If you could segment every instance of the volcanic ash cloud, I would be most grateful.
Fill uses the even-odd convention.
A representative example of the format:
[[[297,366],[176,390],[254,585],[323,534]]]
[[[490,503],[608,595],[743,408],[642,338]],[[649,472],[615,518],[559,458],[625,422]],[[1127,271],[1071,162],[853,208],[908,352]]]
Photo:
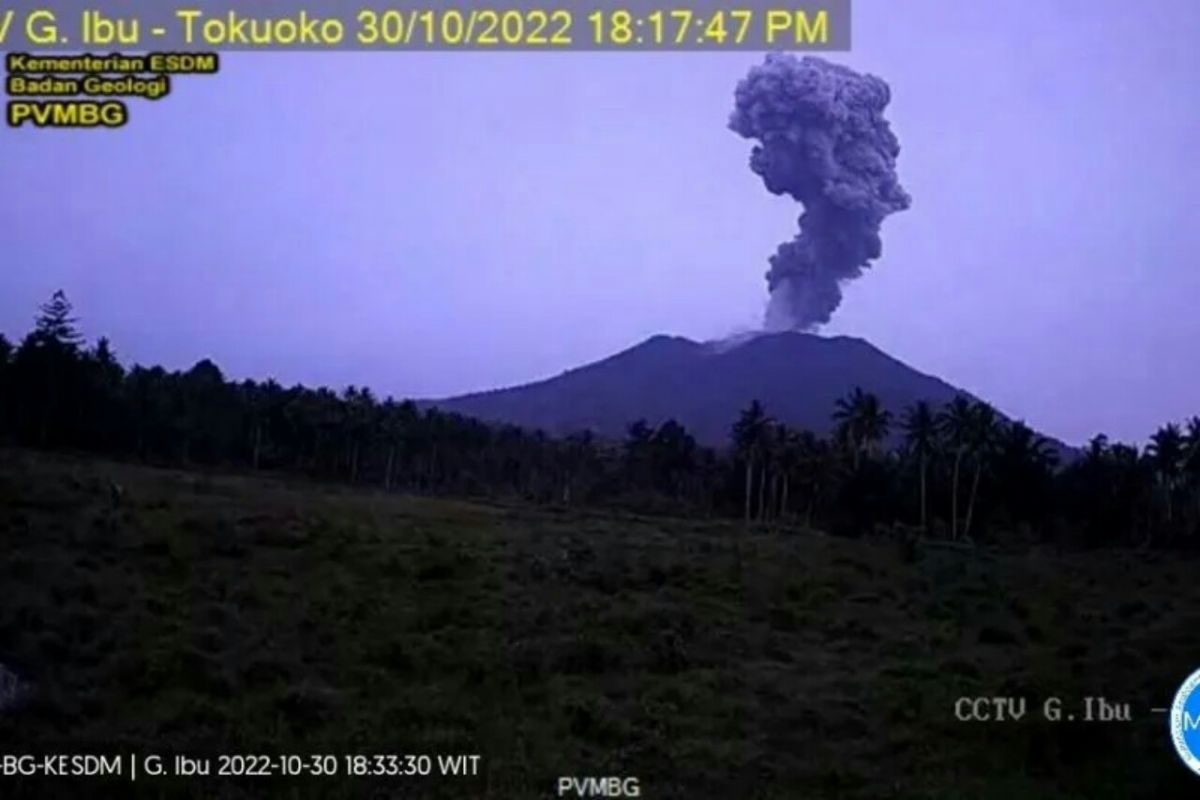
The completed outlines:
[[[789,195],[803,205],[797,237],[778,246],[766,275],[771,296],[764,325],[769,329],[812,329],[827,322],[841,302],[841,282],[857,278],[882,252],[880,229],[886,216],[909,207],[911,200],[899,183],[895,167],[900,145],[883,115],[892,95],[885,81],[815,57],[796,58],[785,54],[770,54],[738,84],[729,127],[744,138],[755,140],[749,165],[773,194]]]

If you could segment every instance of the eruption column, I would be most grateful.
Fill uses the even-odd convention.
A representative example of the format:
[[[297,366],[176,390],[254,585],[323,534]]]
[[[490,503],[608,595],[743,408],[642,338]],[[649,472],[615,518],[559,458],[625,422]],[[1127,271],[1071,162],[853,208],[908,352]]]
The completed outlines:
[[[900,144],[882,114],[892,97],[885,81],[817,58],[770,54],[738,84],[729,127],[744,138],[756,140],[749,165],[773,194],[788,194],[803,205],[797,237],[779,246],[766,275],[771,295],[764,325],[769,329],[810,329],[827,322],[842,299],[840,282],[857,278],[882,251],[880,225],[889,214],[909,208],[910,198],[900,185],[894,168]]]

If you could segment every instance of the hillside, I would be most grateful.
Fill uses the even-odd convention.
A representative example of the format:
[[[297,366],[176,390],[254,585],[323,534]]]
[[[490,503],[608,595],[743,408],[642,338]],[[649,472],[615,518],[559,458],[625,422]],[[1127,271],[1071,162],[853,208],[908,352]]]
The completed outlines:
[[[655,425],[671,417],[685,425],[703,444],[725,445],[736,414],[754,399],[760,400],[774,418],[822,434],[829,430],[835,401],[858,386],[879,395],[885,407],[896,413],[922,398],[941,405],[961,391],[937,378],[919,372],[860,339],[788,332],[761,335],[727,347],[696,342],[680,337],[657,336],[609,358],[571,370],[553,378],[521,386],[431,401],[442,409],[488,420],[508,422],[561,435],[586,428],[607,436],[621,436],[629,423],[642,417]]]
[[[0,606],[0,664],[22,679],[21,701],[0,710],[0,743],[7,752],[233,753],[302,754],[480,754],[480,775],[467,778],[152,779],[86,779],[92,797],[547,798],[561,775],[637,775],[644,798],[984,800],[1195,796],[1194,776],[1175,760],[1159,707],[1197,664],[1200,592],[1179,556],[1140,551],[1052,556],[924,549],[905,559],[895,544],[762,530],[748,537],[740,525],[390,496],[285,480],[153,469],[0,449],[0,521],[4,599]],[[1030,712],[1020,722],[966,723],[954,718],[957,697],[1027,697]],[[1131,704],[1131,722],[1049,722],[1040,715],[1044,699],[1059,696],[1067,713],[1080,713],[1084,696]],[[78,797],[84,783],[0,778],[0,794],[12,798]],[[127,489],[119,509],[110,504],[110,479]]]

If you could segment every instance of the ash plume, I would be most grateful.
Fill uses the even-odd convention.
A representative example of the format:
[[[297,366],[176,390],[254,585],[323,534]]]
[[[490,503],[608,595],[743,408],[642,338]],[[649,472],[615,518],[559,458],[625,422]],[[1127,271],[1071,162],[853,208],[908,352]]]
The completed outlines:
[[[885,81],[812,56],[800,59],[784,54],[770,54],[738,84],[729,127],[744,138],[756,140],[749,165],[773,194],[788,194],[803,205],[797,237],[779,246],[766,275],[771,295],[764,323],[768,329],[811,329],[827,322],[842,300],[841,282],[857,278],[882,251],[880,228],[886,216],[909,207],[911,199],[899,184],[895,169],[900,144],[882,115],[892,96]]]

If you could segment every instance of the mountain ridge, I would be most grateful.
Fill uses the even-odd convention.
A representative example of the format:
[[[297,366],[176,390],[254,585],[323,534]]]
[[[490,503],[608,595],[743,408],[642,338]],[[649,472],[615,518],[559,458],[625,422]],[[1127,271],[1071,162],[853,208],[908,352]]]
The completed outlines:
[[[701,443],[712,446],[727,446],[729,431],[740,410],[757,398],[771,417],[822,435],[831,432],[834,403],[858,386],[879,396],[884,406],[896,416],[918,399],[941,405],[958,395],[975,396],[935,376],[917,370],[861,338],[846,336],[827,337],[791,331],[750,335],[741,340],[698,341],[661,333],[609,356],[533,382],[426,401],[425,405],[494,422],[511,423],[561,436],[588,428],[603,437],[622,437],[629,423],[642,418],[654,426],[672,418],[686,427]]]

